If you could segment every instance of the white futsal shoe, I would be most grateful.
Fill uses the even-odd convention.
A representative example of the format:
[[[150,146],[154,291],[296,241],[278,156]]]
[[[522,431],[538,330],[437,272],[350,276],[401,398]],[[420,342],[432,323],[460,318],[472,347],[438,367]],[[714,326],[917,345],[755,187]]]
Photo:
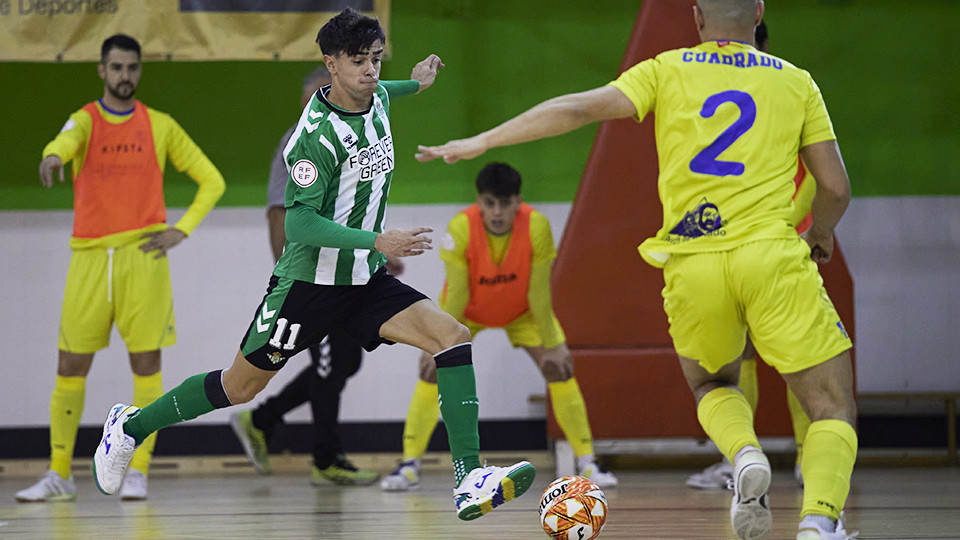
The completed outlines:
[[[702,471],[689,476],[685,482],[686,486],[697,489],[710,490],[726,490],[731,488],[733,475],[733,466],[725,459],[708,467]]]
[[[845,530],[842,521],[843,515],[842,512],[840,518],[836,521],[835,530],[831,532],[823,529],[820,524],[811,519],[809,515],[802,520],[799,526],[799,531],[797,536],[797,540],[854,540],[857,536],[859,532],[847,533]]]
[[[384,491],[392,492],[405,491],[419,487],[420,474],[419,476],[420,464],[420,459],[412,459],[414,460],[403,461],[388,475],[383,478],[380,483],[380,487]]]
[[[617,477],[611,472],[602,467],[595,461],[589,461],[586,465],[579,469],[578,475],[587,478],[593,482],[599,487],[604,488],[609,488],[616,487],[618,483]]]
[[[76,488],[72,477],[65,480],[56,472],[51,470],[46,472],[37,483],[16,493],[16,500],[19,502],[48,502],[73,501],[76,497]]]
[[[734,492],[731,505],[731,524],[738,537],[744,540],[762,540],[768,536],[772,528],[772,515],[769,507],[768,492],[771,481],[771,469],[767,457],[759,450],[746,452],[739,456],[734,466],[733,485]]]
[[[138,501],[147,499],[147,489],[148,483],[146,475],[140,471],[135,469],[130,469],[125,476],[119,492],[122,501]]]
[[[97,488],[103,493],[109,495],[115,494],[120,487],[137,445],[132,437],[123,432],[123,425],[130,416],[140,411],[140,408],[117,403],[113,406],[107,416],[104,426],[102,438],[96,450],[94,458],[94,471]]]
[[[458,517],[462,520],[472,520],[478,518],[503,504],[521,496],[530,486],[535,478],[536,472],[534,466],[526,461],[522,461],[509,467],[480,467],[474,469],[464,477],[459,486],[454,489],[454,500],[457,507]]]

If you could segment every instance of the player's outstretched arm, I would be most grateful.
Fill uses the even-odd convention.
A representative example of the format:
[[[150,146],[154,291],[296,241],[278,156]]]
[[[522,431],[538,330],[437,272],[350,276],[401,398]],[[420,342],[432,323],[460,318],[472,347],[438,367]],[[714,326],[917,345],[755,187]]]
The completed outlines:
[[[806,146],[800,149],[801,157],[813,176],[818,185],[812,206],[813,221],[809,229],[802,235],[811,247],[811,258],[818,263],[828,262],[832,256],[833,246],[833,232],[849,203],[851,190],[848,176],[836,140],[828,140]]]
[[[404,257],[422,254],[426,250],[432,249],[431,242],[433,240],[424,234],[434,231],[428,227],[421,227],[413,230],[391,230],[377,235],[374,244],[375,249],[388,257]]]
[[[620,90],[612,86],[604,86],[589,91],[561,96],[545,101],[492,129],[469,138],[451,141],[439,146],[418,146],[417,160],[424,162],[442,157],[446,163],[453,163],[462,159],[472,159],[495,147],[506,146],[563,134],[593,122],[628,117],[637,114],[634,105]]]
[[[425,59],[414,66],[411,75],[411,79],[417,80],[420,85],[419,90],[415,93],[419,93],[430,87],[435,80],[440,68],[445,67],[440,58],[435,54],[431,54]]]

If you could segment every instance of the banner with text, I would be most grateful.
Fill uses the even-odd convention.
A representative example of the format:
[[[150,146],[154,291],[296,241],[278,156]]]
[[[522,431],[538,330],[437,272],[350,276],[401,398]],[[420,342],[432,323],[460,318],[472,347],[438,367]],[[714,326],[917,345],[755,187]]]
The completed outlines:
[[[320,59],[320,53],[315,41],[317,32],[324,23],[348,6],[378,19],[389,37],[389,0],[0,0],[0,61],[53,62],[76,62],[99,61],[100,47],[104,39],[116,33],[130,34],[141,43],[144,60],[280,60],[303,61]]]

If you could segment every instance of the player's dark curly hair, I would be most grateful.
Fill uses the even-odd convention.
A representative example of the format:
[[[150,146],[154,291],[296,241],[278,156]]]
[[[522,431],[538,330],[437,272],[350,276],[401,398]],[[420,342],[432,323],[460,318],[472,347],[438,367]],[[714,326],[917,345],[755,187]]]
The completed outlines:
[[[101,46],[101,58],[100,63],[105,65],[108,54],[111,50],[115,48],[123,50],[135,52],[139,61],[141,57],[141,47],[137,40],[130,36],[123,34],[116,34],[106,39]]]
[[[341,52],[350,55],[354,55],[370,47],[376,40],[385,41],[385,35],[378,19],[365,16],[352,8],[348,7],[331,19],[319,30],[316,41],[324,55],[338,56]]]
[[[489,193],[497,197],[507,197],[519,194],[522,180],[520,173],[510,166],[504,163],[496,162],[491,162],[479,171],[476,180],[477,193]]]

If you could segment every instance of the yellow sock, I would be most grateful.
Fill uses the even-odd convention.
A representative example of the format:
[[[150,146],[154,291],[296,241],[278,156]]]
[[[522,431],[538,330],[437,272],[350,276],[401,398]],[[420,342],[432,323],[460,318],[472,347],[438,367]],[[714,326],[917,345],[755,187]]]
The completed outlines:
[[[796,463],[801,464],[803,448],[803,443],[806,437],[811,424],[809,417],[807,416],[795,395],[788,388],[787,393],[788,406],[793,426],[797,450]]]
[[[802,472],[804,483],[804,491],[801,518],[809,514],[822,514],[836,520],[843,509],[849,490],[851,476],[857,452],[858,440],[856,433],[850,424],[839,420],[823,420],[811,423],[803,445]]]
[[[741,361],[740,376],[738,386],[751,408],[755,415],[759,398],[758,393],[757,364],[757,356],[749,358],[745,358]]]
[[[54,389],[51,396],[50,407],[50,427],[51,461],[50,469],[57,472],[62,478],[67,479],[71,476],[71,465],[77,433],[84,406],[85,396],[85,377],[69,377],[57,375]]]
[[[403,440],[403,460],[420,459],[426,451],[433,432],[438,422],[440,413],[438,393],[438,387],[436,383],[429,383],[418,379],[411,401],[404,427]]]
[[[731,463],[735,463],[735,457],[739,450],[748,445],[760,448],[753,426],[753,414],[747,401],[741,392],[734,388],[728,387],[723,387],[712,390],[701,399],[697,409],[698,418],[704,430]]]
[[[134,401],[133,405],[142,408],[152,403],[164,393],[162,384],[161,371],[151,375],[145,376],[133,375],[134,385]],[[131,462],[130,467],[147,475],[157,436],[155,431],[145,439],[135,452]]]
[[[581,391],[574,376],[565,381],[548,383],[548,389],[552,404],[553,411],[558,424],[577,457],[593,454],[592,434],[590,429],[586,407]]]

